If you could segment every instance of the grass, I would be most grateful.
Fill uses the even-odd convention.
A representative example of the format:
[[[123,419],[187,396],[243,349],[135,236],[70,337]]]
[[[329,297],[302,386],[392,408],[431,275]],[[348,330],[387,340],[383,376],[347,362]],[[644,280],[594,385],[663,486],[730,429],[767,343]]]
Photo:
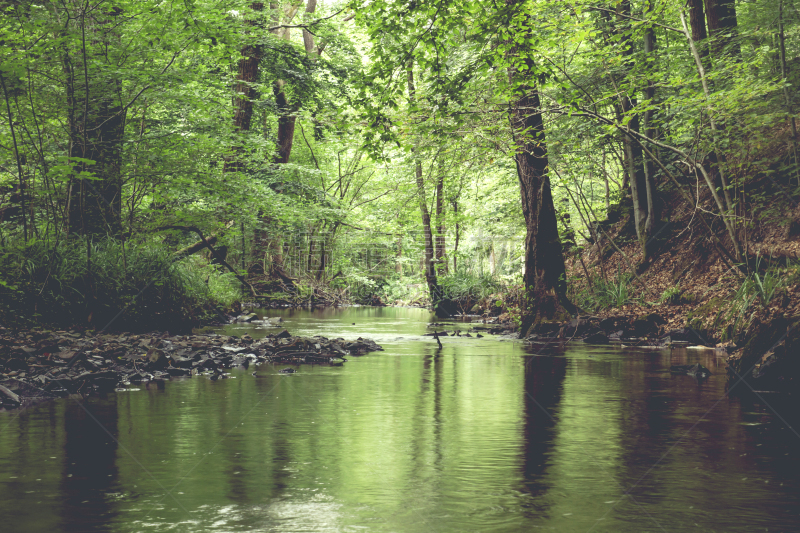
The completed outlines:
[[[777,264],[772,264],[762,271],[760,267],[762,266],[761,258],[757,258],[753,271],[743,279],[740,285],[730,300],[726,311],[721,312],[716,321],[723,319],[726,326],[726,337],[732,339],[740,338],[747,330],[751,324],[759,309],[767,308],[771,303],[783,290],[787,283]]]
[[[80,238],[50,242],[41,240],[7,246],[0,253],[0,268],[6,284],[0,288],[0,319],[7,324],[44,323],[63,326],[84,325],[101,329],[114,317],[120,315],[111,327],[133,331],[176,329],[184,330],[216,315],[236,302],[241,295],[234,277],[206,264],[198,257],[190,257],[176,263],[170,251],[155,243],[125,243],[112,239],[89,242]]]
[[[576,294],[575,299],[576,303],[581,307],[595,312],[602,310],[621,307],[634,301],[633,291],[631,285],[632,277],[630,274],[619,271],[616,277],[606,280],[598,276],[591,280],[592,288],[586,288]]]

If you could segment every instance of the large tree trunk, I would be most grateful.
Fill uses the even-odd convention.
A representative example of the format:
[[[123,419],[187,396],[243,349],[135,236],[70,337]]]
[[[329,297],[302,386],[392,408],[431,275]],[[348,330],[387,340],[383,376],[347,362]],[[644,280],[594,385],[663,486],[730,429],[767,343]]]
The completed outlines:
[[[284,80],[279,79],[274,81],[273,90],[277,108],[279,112],[277,139],[277,154],[274,163],[281,164],[288,163],[292,151],[296,120],[296,114],[300,106],[299,102],[290,102],[284,90],[286,84]],[[271,4],[275,18],[273,20],[276,26],[282,24],[290,24],[299,10],[301,3],[292,3],[281,10],[277,4]],[[315,57],[314,39],[312,34],[303,28],[304,46],[309,57]],[[280,28],[272,32],[287,41],[291,39],[291,28]],[[316,8],[316,0],[309,0],[306,9],[306,13],[313,14]]]
[[[276,164],[284,164],[288,163],[292,150],[296,119],[296,105],[290,105],[283,89],[285,84],[282,80],[277,80],[274,85],[274,91],[277,107],[279,111],[278,125],[277,144],[278,153],[275,160]]]
[[[233,126],[237,133],[250,132],[253,112],[253,103],[258,95],[255,85],[259,76],[259,66],[263,52],[260,45],[246,45],[241,52],[242,57],[238,63],[238,70],[236,83],[234,88],[235,94],[233,98],[234,114]],[[240,158],[241,147],[236,147],[236,153],[233,157],[225,161],[223,172],[233,172],[243,170],[243,163]],[[259,13],[263,11],[263,2],[255,2],[250,4],[250,9],[254,12]],[[256,22],[248,19],[247,25],[254,26]]]
[[[692,38],[696,44],[698,44],[707,38],[706,26],[703,2],[703,0],[688,0],[687,4],[689,8],[689,15]],[[708,49],[704,46],[698,46],[701,56],[704,57],[708,54]]]
[[[565,267],[548,173],[548,160],[543,119],[536,80],[527,79],[521,83],[515,80],[524,75],[512,71],[508,74],[513,83],[517,82],[518,98],[511,105],[510,120],[516,146],[515,159],[520,187],[522,208],[526,224],[524,282],[526,297],[526,303],[520,335],[525,336],[532,325],[544,319],[563,319],[576,311],[574,305],[568,300]],[[533,61],[527,58],[528,72],[535,72]]]
[[[740,55],[740,47],[737,41],[737,17],[735,5],[735,0],[705,0],[706,14],[710,36],[716,38],[715,56],[727,49],[731,53],[736,56]]]

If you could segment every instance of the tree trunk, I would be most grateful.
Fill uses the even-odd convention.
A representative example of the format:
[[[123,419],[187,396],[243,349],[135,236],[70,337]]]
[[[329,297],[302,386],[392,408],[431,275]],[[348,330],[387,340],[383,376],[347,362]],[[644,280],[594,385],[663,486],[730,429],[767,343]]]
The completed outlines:
[[[402,275],[403,270],[401,261],[402,257],[402,234],[397,234],[397,244],[395,264],[395,272]]]
[[[290,105],[283,89],[284,85],[283,80],[277,80],[274,85],[274,92],[277,106],[280,114],[278,120],[278,131],[277,135],[278,141],[278,153],[274,163],[280,164],[284,164],[288,163],[292,150],[296,119],[295,113],[296,109]]]
[[[524,281],[526,302],[520,335],[525,336],[532,325],[544,319],[562,319],[575,312],[575,306],[568,300],[565,267],[548,173],[548,161],[544,126],[536,80],[522,77],[536,71],[531,58],[525,58],[526,75],[509,69],[509,80],[516,85],[517,99],[511,104],[510,117],[511,127],[516,147],[515,160],[520,187],[522,208],[526,224]],[[519,52],[515,46],[511,54]]]
[[[415,146],[411,151],[415,156],[415,174],[419,206],[422,220],[424,241],[423,266],[425,278],[433,308],[438,316],[448,316],[453,314],[453,303],[444,299],[441,287],[438,283],[437,273],[434,264],[434,242],[430,215],[427,204],[421,160],[416,155],[417,150]],[[408,73],[408,82],[409,102],[412,109],[415,103],[415,89],[413,67],[409,64]]]
[[[253,112],[253,103],[259,95],[254,85],[258,82],[259,72],[259,66],[263,52],[260,45],[246,45],[241,52],[242,57],[238,63],[238,69],[237,80],[234,88],[235,94],[233,98],[234,114],[233,122],[235,131],[239,133],[250,132]],[[233,158],[225,161],[223,172],[233,172],[243,170],[243,163],[237,153]],[[263,3],[259,2],[250,3],[250,10],[259,13],[263,11]],[[247,24],[253,27],[257,22],[248,19]],[[235,152],[241,152],[241,147],[237,147]]]
[[[737,41],[737,17],[735,5],[735,0],[705,0],[706,14],[710,36],[715,38],[716,42],[715,51],[715,55],[722,53],[730,46],[729,52],[733,55],[740,56],[740,47]]]
[[[460,234],[460,225],[458,219],[458,201],[454,199],[452,203],[453,209],[453,215],[455,219],[455,233],[453,253],[453,272],[457,274],[457,253],[459,244]]]
[[[628,95],[627,91],[621,90],[620,94],[622,113],[630,117],[627,123],[626,130],[632,132],[623,138],[624,142],[625,157],[629,175],[634,214],[634,223],[637,236],[646,260],[648,254],[646,245],[652,232],[654,214],[649,209],[654,191],[654,186],[651,182],[652,175],[648,176],[641,146],[632,137],[640,132],[639,114],[635,109],[637,105],[636,100]],[[627,31],[629,25],[629,19],[620,17],[619,22],[623,27],[622,36],[623,55],[627,58],[626,63],[627,70],[631,70],[633,66],[633,44]],[[625,0],[619,5],[620,13],[626,16],[631,16],[631,6],[629,0]]]
[[[445,258],[446,254],[445,227],[445,216],[443,199],[444,191],[444,172],[441,170],[437,180],[436,195],[436,230],[435,253],[437,272],[441,275],[447,274],[448,267],[448,263]]]
[[[656,208],[656,199],[657,191],[655,181],[655,163],[649,158],[644,158],[645,185],[646,189],[646,210],[645,229],[644,233],[647,239],[643,244],[644,261],[646,262],[650,259],[654,246],[650,238],[654,233],[658,220]],[[655,84],[652,79],[648,79],[644,92],[645,97],[649,104],[644,116],[645,135],[649,138],[655,139],[657,135],[653,106],[656,92]],[[644,51],[647,57],[651,57],[655,54],[656,40],[654,28],[651,26],[645,29],[644,42]],[[653,8],[653,0],[647,0],[646,5],[646,14],[651,16]],[[654,59],[647,64],[654,65]]]
[[[113,37],[113,14],[106,13],[101,21],[83,14],[81,22],[82,46],[79,72],[72,72],[72,94],[68,93],[74,111],[73,123],[69,125],[70,135],[70,156],[93,161],[93,164],[82,161],[75,165],[75,170],[92,174],[95,179],[75,177],[70,182],[68,206],[68,231],[88,236],[118,235],[121,231],[121,163],[124,114],[119,98],[120,86],[118,80],[103,73],[93,72],[90,78],[90,67],[107,63],[108,59],[104,54]],[[90,51],[86,31],[91,34],[94,47]],[[78,84],[78,75],[83,79]]]
[[[279,112],[277,139],[277,155],[274,163],[281,164],[287,164],[290,158],[293,144],[296,120],[296,113],[300,106],[298,102],[290,103],[284,89],[287,82],[279,79],[274,82],[273,89],[277,108]],[[282,12],[276,4],[271,4],[275,14],[274,25],[285,24],[290,24],[299,9],[300,4],[289,4]],[[303,36],[306,52],[309,57],[315,57],[315,53],[313,35],[304,28]],[[280,28],[272,32],[287,41],[291,39],[291,28]],[[316,0],[309,0],[306,9],[306,13],[313,14],[316,8]],[[280,19],[283,12],[283,20]]]
[[[695,43],[699,43],[707,38],[705,17],[704,12],[703,0],[688,0],[687,4],[689,8],[689,14],[692,37]],[[698,48],[701,55],[703,58],[708,54],[708,50],[704,45]]]

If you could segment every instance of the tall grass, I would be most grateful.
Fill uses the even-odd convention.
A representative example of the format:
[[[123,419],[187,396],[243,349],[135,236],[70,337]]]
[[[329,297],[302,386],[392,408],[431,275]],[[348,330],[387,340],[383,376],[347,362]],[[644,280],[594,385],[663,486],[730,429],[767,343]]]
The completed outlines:
[[[488,273],[483,272],[479,273],[474,273],[465,269],[461,269],[451,274],[440,277],[439,282],[443,292],[444,297],[458,303],[463,306],[471,306],[492,294],[502,291],[506,288],[505,284],[498,278]]]
[[[758,311],[757,304],[762,308],[767,308],[774,299],[785,288],[786,280],[775,263],[761,272],[761,258],[757,258],[754,270],[744,278],[728,304],[727,310],[720,313],[718,319],[724,317],[728,324],[728,336],[732,339],[738,338],[748,329]]]
[[[608,309],[621,307],[634,301],[634,293],[631,285],[632,277],[629,273],[619,271],[616,277],[605,280],[598,276],[591,280],[592,288],[586,288],[574,296],[579,307],[593,311],[598,311]]]
[[[53,243],[36,241],[8,246],[0,252],[0,267],[6,287],[0,286],[0,318],[3,322],[22,324],[34,322],[62,325],[89,325],[101,330],[114,319],[111,328],[131,330],[166,329],[186,329],[214,315],[239,298],[235,279],[191,257],[176,263],[171,252],[154,243],[125,243],[112,239],[89,242],[77,238]]]

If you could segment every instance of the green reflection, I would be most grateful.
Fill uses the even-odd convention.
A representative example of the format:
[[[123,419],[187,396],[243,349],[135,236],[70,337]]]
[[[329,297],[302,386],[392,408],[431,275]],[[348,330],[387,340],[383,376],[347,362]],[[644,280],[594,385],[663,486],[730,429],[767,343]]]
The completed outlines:
[[[736,400],[719,402],[705,423],[696,422],[724,393],[724,380],[713,378],[703,384],[662,371],[672,364],[691,362],[698,354],[623,352],[612,347],[592,348],[576,345],[559,354],[537,357],[517,342],[497,339],[445,338],[442,350],[425,334],[430,315],[422,310],[357,308],[340,311],[284,311],[285,327],[295,334],[376,338],[387,351],[353,358],[342,367],[302,366],[297,374],[281,375],[272,365],[232,373],[233,379],[214,382],[201,377],[85,401],[66,400],[0,416],[0,512],[4,526],[16,531],[297,531],[340,531],[359,528],[371,531],[517,531],[540,527],[552,530],[634,531],[698,527],[750,531],[754,525],[788,529],[797,522],[797,457],[763,407],[749,404],[746,418]],[[226,330],[256,334],[265,330],[232,326]],[[730,511],[729,502],[749,502]],[[713,359],[702,364],[715,369]]]

